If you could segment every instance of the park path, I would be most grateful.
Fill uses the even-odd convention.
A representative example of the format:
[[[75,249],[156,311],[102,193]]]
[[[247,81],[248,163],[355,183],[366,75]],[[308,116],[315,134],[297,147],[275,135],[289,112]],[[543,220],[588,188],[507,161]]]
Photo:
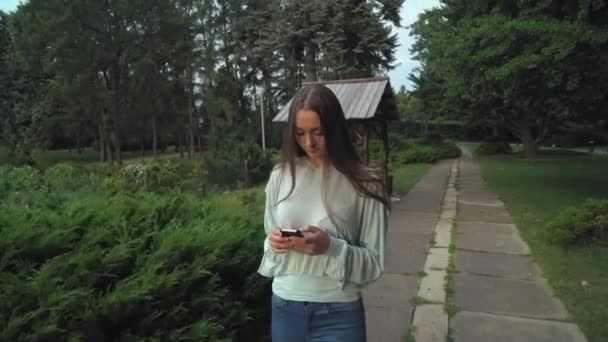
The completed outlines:
[[[447,180],[450,172],[451,161],[441,161],[433,166],[408,193],[397,202],[393,202],[389,222],[385,260],[385,273],[381,279],[364,292],[368,337],[368,342],[399,342],[407,332],[411,324],[413,309],[410,299],[416,296],[422,279],[421,274],[423,270],[432,238],[439,218]]]
[[[379,281],[364,292],[369,342],[402,342],[408,334],[418,342],[446,341],[448,333],[452,341],[461,342],[582,342],[587,341],[578,326],[574,324],[563,305],[553,294],[550,287],[530,255],[529,247],[522,239],[502,201],[488,189],[469,151],[464,147],[461,159],[438,162],[406,196],[394,204],[390,219],[385,264],[386,273]],[[449,318],[444,308],[446,300],[450,303],[447,307],[452,314]],[[446,282],[450,274],[449,289],[446,293]],[[448,262],[452,262],[452,270],[448,272]]]

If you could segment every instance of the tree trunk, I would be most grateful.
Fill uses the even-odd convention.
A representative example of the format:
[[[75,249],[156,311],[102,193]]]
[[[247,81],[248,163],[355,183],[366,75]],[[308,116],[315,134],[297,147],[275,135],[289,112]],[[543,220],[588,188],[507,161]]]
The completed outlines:
[[[157,158],[158,154],[157,146],[158,146],[157,128],[156,121],[156,116],[153,116],[152,119],[152,133],[153,143],[152,141],[153,154],[154,158]]]
[[[193,117],[192,85],[192,76],[191,67],[188,63],[187,72],[188,73],[187,80],[188,83],[187,88],[188,114],[189,116],[189,128],[188,132],[189,136],[189,140],[188,159],[192,159],[194,152],[194,126]]]
[[[202,149],[203,149],[202,143],[201,130],[198,124],[196,125],[196,130],[197,144],[198,148],[197,149],[199,154],[202,153]],[[197,123],[198,123],[200,118],[201,117],[197,118]]]
[[[306,44],[305,57],[305,62],[306,82],[314,82],[318,80],[317,74],[316,59],[316,48],[313,42],[309,40]]]
[[[79,155],[83,152],[82,151],[80,143],[80,132],[78,129],[76,132],[76,144],[77,152]]]
[[[119,120],[120,114],[120,68],[119,63],[120,57],[120,53],[116,53],[115,60],[110,72],[110,79],[112,87],[113,93],[112,119],[113,127],[113,132],[112,130],[115,153],[118,165],[122,165],[121,145],[120,132],[120,124]]]
[[[112,144],[108,124],[108,119],[106,109],[103,109],[100,127],[100,148],[103,150],[102,155],[102,161],[105,161],[112,165],[114,160],[112,150]]]
[[[536,140],[532,136],[532,132],[531,128],[528,124],[522,123],[520,126],[520,136],[524,147],[525,155],[525,159],[532,159],[536,157],[537,153],[537,147]]]
[[[99,123],[98,127],[99,135],[99,140],[98,142],[99,146],[100,158],[100,162],[105,162],[107,158],[106,153],[105,144],[105,136],[102,123]]]
[[[177,135],[177,139],[178,149],[180,156],[180,158],[183,158],[184,156],[182,142],[182,135],[180,131],[178,129]]]
[[[144,129],[141,134],[140,137],[140,155],[142,158],[145,157],[145,129]]]

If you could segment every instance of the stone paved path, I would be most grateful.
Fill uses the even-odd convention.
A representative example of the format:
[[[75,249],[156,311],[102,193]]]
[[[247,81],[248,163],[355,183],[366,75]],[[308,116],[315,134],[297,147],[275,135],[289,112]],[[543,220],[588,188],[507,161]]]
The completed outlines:
[[[452,340],[459,342],[512,342],[585,342],[586,338],[571,319],[561,302],[556,298],[531,257],[527,244],[523,241],[503,203],[487,187],[481,177],[478,165],[473,162],[470,152],[465,149],[460,161],[443,161],[433,166],[427,175],[399,202],[395,202],[390,216],[384,277],[364,292],[369,342],[402,342],[413,324],[411,333],[417,342],[446,341],[448,330]],[[455,267],[451,286],[453,301],[457,308],[456,314],[449,318],[443,309],[446,293],[444,289],[448,258],[452,261]],[[409,301],[416,296],[421,303],[414,308]],[[455,222],[457,227],[455,239],[449,242]],[[450,243],[455,243],[453,254],[448,249]]]
[[[454,317],[450,318],[450,327],[455,341],[530,342],[577,342],[586,340],[579,328],[573,323],[562,303],[555,297],[539,269],[530,256],[530,251],[527,245],[521,238],[517,229],[503,203],[487,187],[481,177],[479,168],[468,150],[464,150],[460,163],[458,223],[458,232],[453,262],[457,271],[454,275],[454,301],[459,310]]]
[[[417,294],[421,279],[420,274],[423,270],[431,240],[440,212],[446,182],[449,172],[450,162],[443,161],[434,165],[424,177],[412,188],[408,194],[399,201],[392,204],[387,241],[387,249],[385,257],[385,274],[380,280],[364,292],[368,337],[368,342],[393,342],[400,341],[407,332],[412,320],[413,308],[409,300]]]

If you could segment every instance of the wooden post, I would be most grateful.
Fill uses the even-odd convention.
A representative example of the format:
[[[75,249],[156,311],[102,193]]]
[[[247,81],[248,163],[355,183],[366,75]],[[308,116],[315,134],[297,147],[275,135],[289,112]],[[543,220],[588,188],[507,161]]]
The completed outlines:
[[[369,166],[369,128],[365,123],[363,126],[363,132],[362,136],[363,144],[363,160],[366,165]]]
[[[389,158],[389,149],[388,134],[387,119],[381,119],[380,124],[381,137],[383,141],[384,148],[383,169],[383,176],[385,185],[389,194],[392,194],[392,180],[389,176],[388,166]]]

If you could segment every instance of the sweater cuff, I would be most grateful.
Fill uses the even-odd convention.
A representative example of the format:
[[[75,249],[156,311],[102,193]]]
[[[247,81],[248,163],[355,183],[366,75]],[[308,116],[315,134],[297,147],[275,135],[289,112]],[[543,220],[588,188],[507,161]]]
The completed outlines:
[[[330,235],[330,245],[327,250],[325,254],[329,256],[337,256],[340,254],[343,247],[346,242],[346,241],[339,238],[334,237]]]

